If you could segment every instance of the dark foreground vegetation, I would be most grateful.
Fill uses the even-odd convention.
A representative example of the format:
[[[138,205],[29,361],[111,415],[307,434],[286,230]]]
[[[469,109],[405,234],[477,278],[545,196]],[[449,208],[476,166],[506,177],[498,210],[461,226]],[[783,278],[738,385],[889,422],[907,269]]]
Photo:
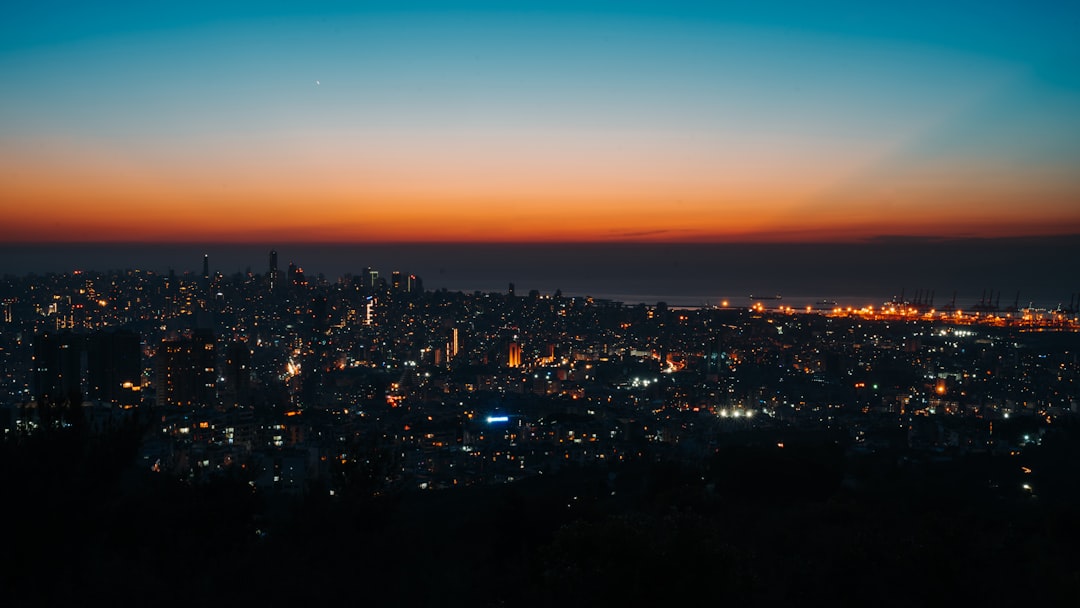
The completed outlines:
[[[372,492],[374,472],[333,496],[317,486],[303,499],[259,495],[240,475],[191,484],[132,467],[140,430],[137,421],[92,438],[77,428],[3,443],[0,466],[4,539],[0,569],[0,602],[7,606],[72,605],[89,601],[152,605],[472,606],[799,605],[1080,605],[1080,428],[1062,426],[1020,455],[975,454],[953,459],[896,453],[855,454],[837,437],[788,438],[782,449],[769,437],[749,437],[722,448],[705,462],[681,462],[658,455],[608,468],[572,468],[503,485],[425,492]]]

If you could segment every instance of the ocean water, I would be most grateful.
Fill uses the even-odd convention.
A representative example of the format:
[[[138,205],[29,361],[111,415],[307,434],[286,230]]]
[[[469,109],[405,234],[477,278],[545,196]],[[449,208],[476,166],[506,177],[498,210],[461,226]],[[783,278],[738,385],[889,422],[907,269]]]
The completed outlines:
[[[436,244],[322,244],[302,243],[216,244],[58,244],[0,245],[0,275],[63,273],[78,269],[106,271],[138,268],[158,272],[201,273],[204,254],[208,256],[211,271],[226,274],[268,271],[270,250],[275,250],[282,271],[292,263],[304,269],[306,276],[334,281],[373,268],[386,278],[395,271],[419,276],[425,288],[455,291],[506,292],[512,282],[518,295],[532,291],[609,299],[630,303],[666,302],[669,306],[750,305],[750,296],[782,296],[781,300],[764,300],[766,306],[784,305],[801,308],[825,300],[845,306],[879,305],[890,299],[933,301],[938,308],[953,301],[962,309],[989,300],[1006,307],[1015,303],[1051,308],[1080,297],[1080,235],[1033,239],[883,239],[859,244],[664,244]]]

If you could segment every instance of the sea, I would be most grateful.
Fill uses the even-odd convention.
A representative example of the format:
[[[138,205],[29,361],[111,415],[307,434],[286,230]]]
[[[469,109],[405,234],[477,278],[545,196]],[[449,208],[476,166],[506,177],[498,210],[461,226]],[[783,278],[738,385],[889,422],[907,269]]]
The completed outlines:
[[[940,307],[950,304],[962,309],[979,304],[1048,308],[1080,305],[1080,235],[1035,238],[955,239],[885,238],[853,243],[481,243],[122,243],[56,243],[0,244],[0,276],[137,269],[160,273],[201,274],[205,255],[211,272],[224,274],[268,272],[272,250],[282,272],[291,264],[304,270],[305,276],[332,282],[359,276],[370,267],[388,280],[392,272],[418,276],[424,288],[466,292],[544,294],[612,300],[632,304],[665,302],[669,307],[742,306],[759,299],[766,307],[876,306],[888,301],[918,301]]]

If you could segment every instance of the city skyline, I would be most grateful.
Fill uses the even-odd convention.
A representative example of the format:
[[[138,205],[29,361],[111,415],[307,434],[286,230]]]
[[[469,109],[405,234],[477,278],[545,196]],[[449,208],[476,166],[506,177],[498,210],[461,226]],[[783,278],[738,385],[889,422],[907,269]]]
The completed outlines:
[[[6,5],[0,24],[0,480],[6,551],[0,561],[0,596],[7,605],[76,605],[89,597],[193,604],[457,606],[758,605],[1055,605],[1076,594],[1080,565],[1069,558],[1080,533],[1080,63],[1080,7],[1038,0],[934,3],[609,1],[193,0],[184,3],[55,1]]]
[[[1079,234],[1080,154],[1080,48],[1070,30],[1077,10],[1059,5],[1022,8],[1003,3],[872,8],[844,4],[711,7],[696,3],[518,3],[511,9],[492,3],[319,4],[300,9],[277,3],[236,3],[225,6],[22,6],[10,10],[0,37],[0,71],[6,108],[0,121],[0,173],[5,220],[0,235],[6,243],[77,242],[259,243],[322,242],[873,242],[881,237],[994,238]]]
[[[771,605],[850,603],[881,597],[920,605],[947,598],[985,604],[1054,603],[1074,590],[1076,564],[1062,559],[1078,539],[1068,524],[1077,509],[1078,320],[1075,297],[1067,310],[1028,310],[995,301],[970,310],[928,310],[925,294],[914,294],[911,304],[855,311],[779,309],[774,302],[689,309],[525,292],[471,293],[430,290],[405,272],[367,272],[333,283],[285,262],[291,254],[263,251],[260,272],[217,274],[214,252],[191,256],[203,273],[91,272],[0,277],[0,479],[9,526],[4,595],[14,605],[69,604],[90,593],[127,599],[172,598],[195,604],[207,597],[267,604],[327,604],[361,600],[390,605],[575,605],[693,604],[706,593],[719,602]],[[287,563],[288,580],[252,584]],[[715,584],[727,572],[745,584]]]
[[[268,254],[275,253],[281,273],[291,264],[306,271],[311,278],[333,283],[364,275],[372,268],[388,279],[393,272],[419,275],[430,290],[505,292],[512,282],[522,294],[533,291],[651,304],[661,301],[680,306],[700,306],[729,301],[734,305],[745,302],[748,295],[783,294],[785,305],[804,305],[827,299],[858,307],[890,300],[935,296],[939,306],[954,301],[960,307],[974,306],[987,298],[1000,303],[1050,308],[1069,305],[1080,289],[1075,279],[1080,258],[1080,237],[973,239],[878,239],[862,244],[840,243],[781,244],[755,243],[654,243],[488,244],[434,243],[351,244],[303,243],[259,244],[192,243],[174,244],[130,243],[0,244],[0,276],[143,271],[160,274],[263,275],[268,271]]]

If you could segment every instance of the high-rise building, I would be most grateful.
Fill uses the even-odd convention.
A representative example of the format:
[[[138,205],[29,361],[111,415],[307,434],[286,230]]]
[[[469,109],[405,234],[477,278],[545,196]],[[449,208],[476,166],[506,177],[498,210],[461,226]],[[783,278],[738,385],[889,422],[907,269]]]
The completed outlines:
[[[398,271],[393,271],[391,277],[391,287],[394,292],[401,291],[402,287],[402,282],[401,273]]]
[[[209,267],[208,254],[204,254],[203,263],[203,267],[202,276],[204,281],[208,283],[210,276]]]
[[[127,330],[119,330],[111,332],[97,332],[89,336],[86,341],[87,355],[87,397],[123,406],[131,406],[138,405],[140,400],[142,365],[141,338],[137,333]]]
[[[725,356],[721,339],[722,338],[714,336],[708,340],[704,354],[703,367],[703,372],[709,376],[714,378],[724,366],[725,360]]]
[[[226,350],[223,368],[225,382],[224,407],[246,406],[250,403],[251,380],[251,352],[247,344],[242,341],[234,341],[229,344]]]
[[[188,337],[163,341],[157,353],[157,403],[158,407],[171,406],[209,406],[216,405],[216,353],[213,333],[203,330],[196,330]]]
[[[48,332],[35,336],[33,344],[33,365],[34,395],[38,404],[49,403],[58,403],[71,399],[82,400],[84,394],[83,385],[83,361],[85,337],[68,331],[57,334]]]
[[[47,401],[54,404],[72,400],[94,399],[124,406],[133,406],[139,403],[142,369],[140,335],[127,330],[110,331],[101,331],[86,335],[64,332],[60,334],[43,333],[34,339],[34,375],[35,397],[39,403]]]
[[[517,341],[512,341],[508,343],[507,356],[507,366],[512,368],[521,366],[521,346]]]
[[[364,305],[364,320],[363,322],[365,326],[369,326],[373,323],[374,317],[374,312],[376,301],[373,296],[365,296]]]
[[[268,277],[269,286],[271,290],[276,288],[280,281],[278,262],[278,255],[276,250],[271,250],[269,253],[269,265],[267,279]]]
[[[302,286],[307,284],[303,268],[298,266],[294,263],[290,262],[288,269],[288,281],[291,286],[295,287]]]
[[[316,331],[323,332],[328,328],[331,316],[331,308],[326,297],[322,295],[318,295],[313,297],[309,305],[309,313],[312,326]]]
[[[459,329],[455,327],[450,329],[446,346],[447,360],[452,360],[457,356],[459,348]]]

